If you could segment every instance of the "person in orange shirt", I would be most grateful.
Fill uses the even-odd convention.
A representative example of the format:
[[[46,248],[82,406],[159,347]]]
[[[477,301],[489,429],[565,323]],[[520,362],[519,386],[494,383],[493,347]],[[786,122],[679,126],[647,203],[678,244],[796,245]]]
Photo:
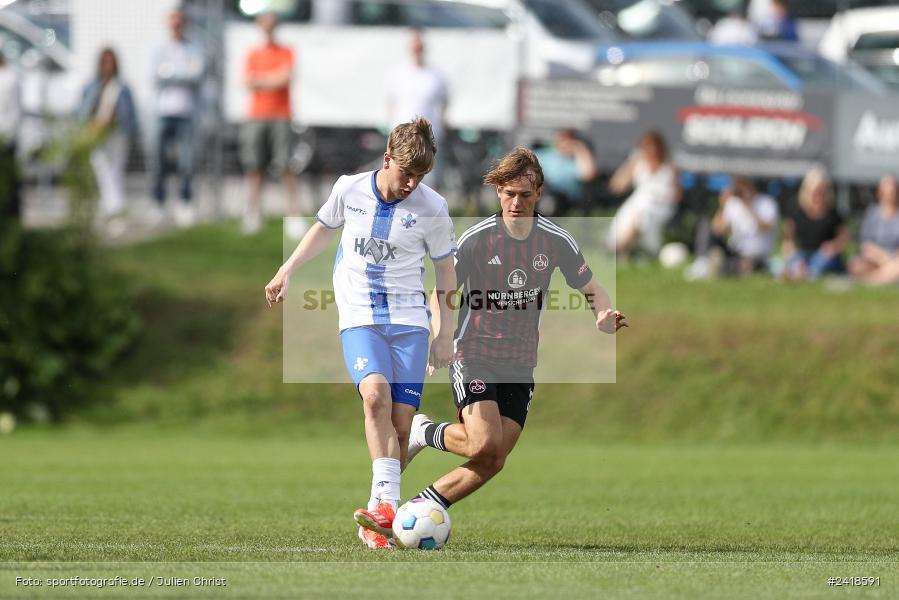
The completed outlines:
[[[281,45],[275,39],[277,19],[273,13],[259,15],[257,22],[265,37],[265,42],[248,53],[244,69],[244,83],[251,93],[248,118],[242,133],[242,161],[247,171],[249,201],[243,222],[243,232],[249,234],[255,233],[261,228],[261,193],[267,166],[279,174],[285,188],[287,214],[292,217],[286,221],[286,233],[292,239],[299,239],[304,233],[304,223],[300,217],[297,195],[297,183],[288,166],[292,142],[290,88],[293,80],[294,64],[294,53],[289,47]]]

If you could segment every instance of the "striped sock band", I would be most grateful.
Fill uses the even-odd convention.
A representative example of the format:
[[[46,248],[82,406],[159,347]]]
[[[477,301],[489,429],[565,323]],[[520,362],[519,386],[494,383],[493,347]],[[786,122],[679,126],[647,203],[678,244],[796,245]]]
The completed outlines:
[[[445,509],[448,509],[453,504],[443,496],[435,489],[433,485],[431,485],[417,495],[418,498],[429,499],[435,501]]]
[[[447,451],[445,444],[445,430],[451,423],[430,423],[425,426],[424,437],[427,445],[442,451]]]

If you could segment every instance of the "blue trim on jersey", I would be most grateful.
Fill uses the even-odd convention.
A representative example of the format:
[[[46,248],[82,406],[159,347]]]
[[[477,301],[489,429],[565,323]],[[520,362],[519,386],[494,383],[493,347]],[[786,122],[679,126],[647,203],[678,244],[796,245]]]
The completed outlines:
[[[450,256],[454,255],[457,249],[457,248],[454,247],[451,251],[443,255],[436,257],[431,257],[432,261],[437,261],[442,260],[449,257]]]
[[[325,222],[316,214],[315,219],[321,223],[327,228],[332,230],[341,228],[339,227],[341,226],[331,226]]]
[[[342,243],[339,243],[338,246],[332,271],[332,275],[335,273],[338,266],[342,259],[343,253],[342,247],[343,249]]]
[[[371,306],[373,315],[373,324],[387,325],[391,324],[388,297],[388,291],[385,278],[386,265],[367,264],[366,269],[366,275],[369,282]]]
[[[373,316],[373,323],[386,325],[391,323],[388,296],[388,290],[386,282],[386,265],[368,263],[365,270],[369,285],[371,305]],[[397,202],[387,203],[381,196],[377,189],[376,180],[377,170],[372,173],[371,180],[371,187],[377,201],[371,232],[371,238],[388,240]]]
[[[383,199],[378,190],[376,184],[376,176],[378,172],[377,170],[372,173],[371,182],[372,191],[377,201],[377,206],[375,210],[375,216],[372,225],[371,237],[386,240],[388,239],[396,206],[400,201],[388,202]]]

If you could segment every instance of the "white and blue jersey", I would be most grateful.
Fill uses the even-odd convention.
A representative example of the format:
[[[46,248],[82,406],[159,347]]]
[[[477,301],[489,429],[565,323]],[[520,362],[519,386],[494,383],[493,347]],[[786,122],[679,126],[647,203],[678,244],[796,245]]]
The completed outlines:
[[[445,198],[422,183],[405,199],[386,203],[374,185],[377,171],[339,177],[328,200],[317,213],[316,218],[327,228],[343,228],[334,268],[333,281],[336,302],[339,312],[339,330],[366,325],[407,325],[429,329],[429,315],[427,297],[424,288],[424,256],[437,260],[452,256],[456,249],[454,233]]]
[[[456,250],[454,231],[445,199],[423,183],[404,199],[387,203],[376,189],[376,171],[339,177],[328,200],[315,216],[325,226],[332,229],[343,227],[333,272],[333,282],[346,367],[356,386],[369,374],[380,373],[391,383],[393,401],[419,406],[427,359],[430,314],[427,295],[424,289],[425,255],[436,261],[452,256]]]

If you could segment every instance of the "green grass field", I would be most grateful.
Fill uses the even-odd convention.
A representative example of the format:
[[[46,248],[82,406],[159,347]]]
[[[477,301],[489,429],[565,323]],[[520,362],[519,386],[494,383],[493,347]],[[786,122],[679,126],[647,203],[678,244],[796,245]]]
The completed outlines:
[[[452,508],[454,534],[445,551],[377,553],[361,547],[350,514],[367,497],[369,474],[363,440],[325,435],[258,438],[201,435],[132,428],[109,433],[81,428],[60,433],[37,431],[0,440],[2,494],[0,502],[0,570],[0,597],[59,597],[154,596],[376,598],[404,593],[437,597],[795,598],[894,597],[899,593],[899,529],[895,509],[899,486],[899,450],[881,447],[762,445],[616,445],[525,436],[501,475],[474,496]],[[15,577],[116,577],[226,577],[228,588],[55,590],[15,587]],[[408,497],[458,461],[430,449],[412,463],[403,482]],[[880,576],[880,587],[833,590],[825,583],[829,576]]]
[[[617,306],[628,315],[632,326],[617,337],[617,383],[613,385],[540,385],[530,429],[607,440],[794,440],[893,441],[899,433],[899,374],[894,357],[899,356],[898,290],[855,289],[835,294],[821,284],[785,286],[767,278],[687,284],[678,273],[651,266],[617,270]],[[140,342],[112,377],[97,388],[91,404],[71,413],[74,419],[106,423],[141,422],[248,431],[293,430],[316,423],[357,423],[358,405],[346,401],[346,388],[339,385],[282,385],[282,309],[267,310],[261,291],[281,262],[283,251],[279,223],[271,222],[261,236],[243,237],[234,224],[213,225],[110,251],[109,261],[131,281],[144,325]],[[427,392],[427,410],[448,418],[452,415],[450,390],[443,375]],[[296,275],[297,280],[329,273],[333,259],[329,254]],[[338,359],[335,333],[329,333],[334,359]],[[572,357],[583,358],[581,349],[565,349]],[[585,331],[590,329],[590,319],[584,314]]]
[[[618,339],[616,385],[539,384],[525,434],[501,475],[476,495],[452,508],[454,536],[444,552],[371,553],[357,541],[350,513],[367,498],[370,464],[362,437],[360,406],[349,385],[286,385],[282,383],[282,314],[265,308],[261,290],[282,259],[280,228],[271,222],[260,237],[243,238],[232,223],[210,226],[107,252],[110,263],[129,280],[144,327],[138,343],[110,377],[97,384],[89,403],[73,406],[63,427],[22,427],[0,441],[0,597],[369,598],[412,596],[443,598],[899,598],[899,395],[897,291],[857,289],[835,294],[821,284],[784,286],[765,278],[686,285],[678,274],[650,266],[621,269],[617,275],[617,303],[633,323]],[[74,577],[227,578],[227,587],[36,588],[16,584],[16,577]],[[404,496],[409,497],[460,461],[426,450],[404,476]],[[425,387],[427,413],[446,419],[453,414],[448,386],[442,379]],[[828,586],[828,577],[880,576],[878,587]],[[327,274],[330,256],[311,269]]]

